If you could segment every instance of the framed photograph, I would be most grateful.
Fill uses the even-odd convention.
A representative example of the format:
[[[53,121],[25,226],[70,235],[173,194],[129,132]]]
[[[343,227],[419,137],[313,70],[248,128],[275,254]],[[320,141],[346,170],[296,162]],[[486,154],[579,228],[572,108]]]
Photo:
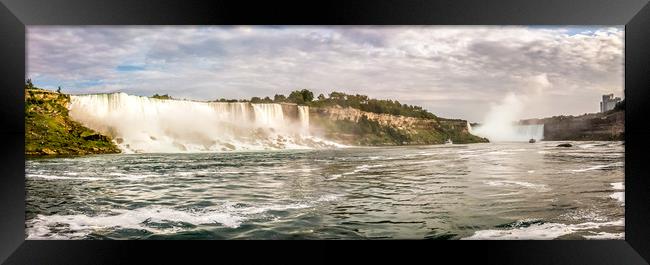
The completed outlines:
[[[500,264],[647,264],[650,254],[648,171],[644,156],[650,134],[644,118],[648,107],[650,8],[646,1],[547,1],[381,1],[293,3],[289,2],[247,3],[231,1],[166,2],[146,1],[0,1],[2,71],[2,137],[6,139],[0,201],[1,240],[0,260],[9,264],[123,264],[133,256],[167,263],[174,252],[188,253],[203,244],[220,244],[219,248],[242,248],[232,241],[383,241],[376,247],[390,251],[396,241],[442,250],[461,247],[476,254],[459,259]]]

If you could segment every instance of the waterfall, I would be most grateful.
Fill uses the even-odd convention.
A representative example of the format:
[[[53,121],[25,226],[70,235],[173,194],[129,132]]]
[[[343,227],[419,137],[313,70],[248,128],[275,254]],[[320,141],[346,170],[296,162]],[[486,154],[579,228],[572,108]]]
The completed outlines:
[[[280,104],[252,104],[254,110],[255,120],[256,124],[262,126],[276,127],[280,127],[284,126],[284,115],[282,107]]]
[[[244,102],[234,102],[230,103],[222,102],[211,102],[207,104],[209,104],[221,118],[225,120],[229,120],[233,122],[238,120],[249,121],[253,118],[252,113],[250,109],[251,108],[251,104]]]
[[[246,102],[204,102],[184,100],[167,100],[129,95],[122,93],[107,94],[72,95],[69,107],[71,118],[90,128],[112,137],[121,149],[126,153],[133,152],[185,152],[306,148],[315,147],[327,143],[309,135],[309,110],[308,106],[284,105],[294,114],[288,115],[281,104],[253,104]]]
[[[298,106],[298,117],[300,121],[301,127],[303,131],[307,131],[309,128],[309,107],[307,106]]]
[[[544,125],[542,124],[533,124],[531,125],[516,125],[515,127],[516,131],[514,140],[519,141],[527,141],[531,139],[540,140],[542,140],[544,136]]]
[[[544,124],[539,124],[523,125],[514,123],[510,123],[498,127],[493,125],[485,125],[475,126],[473,129],[470,125],[470,133],[483,137],[485,137],[494,142],[521,141],[529,141],[530,139],[541,140],[544,138]]]

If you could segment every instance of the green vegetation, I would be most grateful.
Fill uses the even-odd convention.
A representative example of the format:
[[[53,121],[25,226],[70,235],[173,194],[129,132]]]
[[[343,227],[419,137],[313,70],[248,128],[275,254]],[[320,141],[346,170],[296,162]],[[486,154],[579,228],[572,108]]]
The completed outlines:
[[[26,79],[25,85],[25,89],[36,89],[33,84],[31,80],[32,79]]]
[[[438,117],[420,107],[406,104],[402,104],[398,101],[377,99],[372,99],[365,95],[356,94],[352,95],[339,92],[333,92],[326,96],[322,94],[315,98],[313,92],[306,89],[292,91],[288,97],[281,94],[275,94],[272,100],[269,96],[263,98],[257,97],[253,97],[249,100],[244,100],[228,99],[222,98],[215,101],[220,102],[240,102],[263,103],[292,103],[300,105],[307,105],[311,107],[330,107],[339,106],[344,108],[349,107],[372,113],[398,115],[410,117],[429,119],[434,119]]]
[[[389,126],[382,126],[376,121],[370,120],[364,114],[357,122],[349,120],[333,120],[318,116],[314,118],[312,122],[319,125],[324,129],[326,138],[342,142],[349,144],[369,146],[380,145],[401,145],[406,143],[408,136],[402,132]]]
[[[612,111],[616,112],[617,111],[625,111],[625,99],[623,99],[623,100],[617,103]]]
[[[307,105],[312,102],[312,101],[314,97],[312,92],[306,89],[302,89],[304,90],[297,91],[297,90],[290,93],[289,97],[287,99],[288,102],[295,103],[299,105]]]
[[[216,102],[286,103],[311,106],[310,123],[323,132],[326,138],[346,144],[370,146],[382,145],[441,144],[451,139],[454,143],[464,143],[487,142],[487,139],[478,137],[467,132],[466,121],[440,118],[418,106],[402,104],[398,101],[372,99],[364,95],[350,95],[335,91],[326,96],[321,94],[316,97],[307,89],[293,91],[287,96],[278,93],[272,97],[253,97],[249,100],[220,99]],[[110,138],[69,119],[67,106],[71,97],[62,93],[60,86],[56,92],[36,88],[28,78],[25,83],[25,103],[26,155],[74,155],[104,153],[119,153],[120,151]],[[350,107],[364,112],[354,120],[333,118],[317,110],[342,107],[345,114]],[[167,100],[173,98],[167,94],[162,95],[154,94],[151,98]],[[387,114],[380,123],[375,114]],[[400,126],[393,123],[395,119],[400,119]],[[400,118],[395,115],[405,116]]]
[[[157,99],[173,99],[172,97],[167,94],[163,95],[155,94],[151,97]]]
[[[312,123],[322,129],[326,138],[348,144],[366,146],[395,145],[411,145],[444,144],[448,139],[456,143],[468,143],[487,142],[487,139],[472,135],[462,128],[459,128],[458,122],[452,123],[443,122],[439,123],[431,120],[419,120],[417,124],[413,124],[409,130],[403,130],[394,126],[384,125],[363,115],[356,121],[348,119],[340,120],[336,120],[316,114],[317,115],[311,115]]]
[[[456,143],[466,143],[487,142],[487,139],[470,134],[466,129],[466,124],[465,120],[446,119],[438,117],[419,106],[408,105],[392,100],[372,99],[365,95],[356,94],[352,95],[336,91],[327,95],[319,94],[316,98],[309,89],[293,90],[289,95],[276,94],[272,97],[253,97],[249,100],[226,99],[222,98],[215,101],[220,102],[280,103],[291,103],[310,106],[314,110],[319,108],[348,107],[371,113],[397,115],[421,119],[420,124],[415,125],[407,131],[388,125],[382,125],[364,115],[356,121],[348,120],[337,120],[312,113],[310,123],[322,129],[325,133],[325,137],[333,140],[355,145],[392,145],[415,144],[443,144],[449,139]]]
[[[110,138],[83,126],[79,123],[71,120],[68,115],[67,105],[70,99],[69,95],[58,93],[36,88],[30,82],[26,82],[25,89],[25,155],[75,155],[105,153],[119,153],[120,151]]]
[[[401,115],[402,116],[429,119],[433,119],[437,118],[435,115],[425,110],[421,107],[406,104],[402,104],[398,101],[389,100],[371,99],[365,95],[351,95],[339,92],[331,92],[328,98],[321,94],[316,101],[311,102],[307,105],[314,107],[331,107],[337,105],[343,107],[352,107],[363,111],[381,114]]]

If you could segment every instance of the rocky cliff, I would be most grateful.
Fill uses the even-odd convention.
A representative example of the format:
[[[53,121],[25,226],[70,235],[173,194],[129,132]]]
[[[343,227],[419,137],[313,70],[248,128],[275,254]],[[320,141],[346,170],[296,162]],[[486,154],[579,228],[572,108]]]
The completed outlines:
[[[487,139],[470,134],[468,131],[467,120],[455,120],[438,118],[434,119],[419,118],[396,115],[372,113],[349,107],[345,108],[335,106],[322,108],[311,108],[310,117],[312,128],[329,139],[352,145],[396,145],[419,144],[441,144],[449,140],[455,143],[470,143],[487,142]]]
[[[522,124],[544,124],[544,140],[550,141],[565,140],[573,140],[578,141],[582,140],[591,141],[599,141],[624,140],[625,117],[624,110],[618,109],[603,113],[596,113],[586,114],[579,116],[558,116],[540,119],[531,119],[519,121]]]
[[[39,89],[25,89],[25,155],[75,155],[109,153],[119,153],[120,151],[110,138],[97,132],[85,127],[69,118],[67,109],[70,99],[68,95],[53,92]]]

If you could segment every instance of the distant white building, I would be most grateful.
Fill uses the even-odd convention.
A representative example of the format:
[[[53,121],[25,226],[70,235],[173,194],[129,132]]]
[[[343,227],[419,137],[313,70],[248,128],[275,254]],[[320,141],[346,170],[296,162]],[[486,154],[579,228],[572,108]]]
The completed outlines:
[[[617,103],[621,101],[621,97],[616,97],[615,98],[613,94],[609,94],[607,95],[603,95],[602,98],[602,102],[600,102],[600,112],[606,112],[610,110],[614,109]]]

